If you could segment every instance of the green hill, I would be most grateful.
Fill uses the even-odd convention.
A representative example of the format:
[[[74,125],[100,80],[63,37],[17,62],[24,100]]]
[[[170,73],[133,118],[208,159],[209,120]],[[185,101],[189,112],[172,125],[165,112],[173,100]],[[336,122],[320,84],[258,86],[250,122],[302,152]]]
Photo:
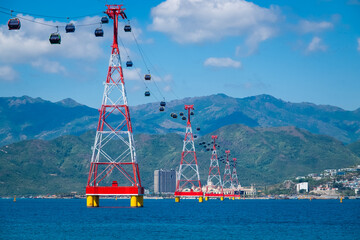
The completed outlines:
[[[348,147],[352,152],[359,157],[360,157],[360,139],[359,141],[349,144]]]
[[[234,124],[241,124],[251,127],[259,126],[265,127],[295,126],[317,134],[323,134],[331,136],[343,142],[348,143],[360,140],[360,109],[353,111],[347,111],[337,107],[325,105],[317,105],[309,103],[292,103],[281,100],[268,95],[261,95],[243,98],[234,98],[221,94],[189,98],[167,102],[165,112],[159,112],[159,102],[151,103],[130,107],[133,128],[135,133],[164,134],[171,132],[181,134],[183,130],[183,121],[179,118],[175,120],[170,117],[171,112],[184,112],[184,104],[194,104],[196,110],[192,121],[195,126],[200,126],[202,130],[200,134],[203,135],[214,131],[223,126]],[[78,135],[90,130],[96,130],[98,118],[98,110],[80,104],[71,99],[67,99],[54,103],[38,98],[24,97],[0,97],[0,146],[23,140],[36,139],[50,140],[63,135]],[[112,116],[114,121],[118,121],[117,116]]]
[[[206,182],[211,152],[197,144],[204,141],[208,143],[211,141],[211,134],[216,134],[220,137],[218,142],[220,146],[218,154],[223,156],[225,149],[231,150],[231,157],[236,157],[238,161],[237,167],[239,179],[242,185],[248,185],[252,183],[261,184],[271,184],[280,182],[288,178],[319,171],[329,168],[340,168],[360,164],[360,158],[353,153],[339,141],[327,136],[313,134],[305,130],[298,129],[294,127],[264,128],[252,128],[241,125],[228,125],[198,139],[196,146],[201,179],[204,184]],[[0,148],[0,195],[28,194],[67,193],[74,191],[84,193],[89,166],[92,145],[94,138],[94,132],[88,132],[80,136],[64,136],[50,141],[40,140],[23,141]],[[158,135],[140,134],[135,136],[136,147],[143,185],[149,189],[153,189],[153,171],[160,168],[167,169],[178,167],[182,148],[182,136],[174,134]],[[225,164],[221,163],[221,171],[223,174]]]

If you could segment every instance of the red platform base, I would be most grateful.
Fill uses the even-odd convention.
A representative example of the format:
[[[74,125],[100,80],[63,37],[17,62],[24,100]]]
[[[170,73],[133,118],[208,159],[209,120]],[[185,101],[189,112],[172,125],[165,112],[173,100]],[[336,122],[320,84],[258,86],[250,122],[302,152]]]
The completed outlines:
[[[174,195],[176,197],[180,196],[193,197],[198,197],[203,196],[203,192],[195,192],[192,191],[188,192],[175,192]]]
[[[235,197],[237,195],[231,194],[225,194],[224,197]]]
[[[208,197],[224,197],[224,194],[218,193],[205,193],[205,195],[203,196]]]
[[[135,196],[144,195],[144,188],[142,187],[131,186],[131,187],[118,186],[114,187],[115,186],[101,187],[93,187],[89,186],[87,187],[86,188],[86,195],[122,195]]]

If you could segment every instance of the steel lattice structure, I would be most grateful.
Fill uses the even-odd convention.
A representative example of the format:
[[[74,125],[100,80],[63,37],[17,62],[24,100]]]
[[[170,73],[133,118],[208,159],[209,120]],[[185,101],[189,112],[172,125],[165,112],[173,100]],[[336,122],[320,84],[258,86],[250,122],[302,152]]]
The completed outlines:
[[[208,177],[205,194],[206,197],[222,197],[223,195],[223,188],[220,171],[217,153],[216,146],[216,139],[219,137],[215,135],[212,136],[213,142],[213,148],[212,155],[210,159],[210,164]]]
[[[202,192],[197,160],[191,124],[190,115],[191,110],[194,110],[193,105],[185,105],[185,108],[188,112],[187,124],[186,129],[185,136],[183,144],[183,148],[181,156],[181,160],[179,170],[177,176],[176,190],[174,194],[176,196],[203,196],[203,192]]]
[[[137,161],[129,109],[126,94],[125,85],[118,44],[118,20],[119,16],[123,19],[127,18],[121,5],[107,5],[106,13],[113,21],[113,42],[106,81],[104,84],[104,90],[101,108],[99,111],[99,119],[92,154],[89,173],[86,190],[86,194],[95,196],[104,195],[126,195],[139,196],[143,195],[144,190],[141,184],[139,169]]]
[[[233,183],[232,176],[229,159],[230,151],[231,150],[226,150],[225,152],[227,156],[226,158],[226,162],[223,179],[223,189],[225,196],[230,197],[234,196],[234,188]]]

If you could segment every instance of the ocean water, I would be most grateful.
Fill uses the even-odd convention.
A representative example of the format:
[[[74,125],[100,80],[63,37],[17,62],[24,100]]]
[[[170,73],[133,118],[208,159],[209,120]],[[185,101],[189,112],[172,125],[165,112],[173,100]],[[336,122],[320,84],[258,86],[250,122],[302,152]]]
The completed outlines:
[[[18,199],[15,203],[10,199],[0,199],[0,239],[142,239],[278,239],[360,239],[360,200],[344,200],[342,204],[337,200],[226,200],[222,202],[215,200],[199,203],[195,200],[186,200],[182,199],[180,203],[176,203],[172,200],[150,200],[144,199],[144,208],[129,208],[129,200],[122,200],[100,199],[101,208],[86,208],[86,199]]]

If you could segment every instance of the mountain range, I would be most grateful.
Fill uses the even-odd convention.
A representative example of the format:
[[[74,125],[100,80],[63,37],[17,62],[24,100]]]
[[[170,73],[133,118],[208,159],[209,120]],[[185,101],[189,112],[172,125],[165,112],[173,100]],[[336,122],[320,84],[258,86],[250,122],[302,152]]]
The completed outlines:
[[[179,118],[175,120],[170,117],[171,112],[177,113],[184,112],[184,104],[194,104],[195,109],[192,123],[202,128],[200,135],[204,135],[224,126],[234,124],[241,124],[251,127],[269,127],[292,126],[308,130],[313,133],[331,136],[345,143],[355,142],[360,139],[360,109],[349,111],[337,107],[326,105],[317,105],[310,103],[292,103],[281,100],[268,95],[261,95],[243,98],[235,98],[222,94],[208,96],[189,98],[167,102],[165,113],[158,110],[159,103],[151,103],[130,107],[133,127],[135,133],[161,134],[172,133],[183,133],[183,122]],[[71,99],[65,99],[55,103],[38,98],[24,97],[0,97],[0,146],[28,139],[37,139],[50,140],[65,135],[79,135],[89,130],[95,130],[98,119],[98,110],[80,104]]]
[[[360,163],[360,141],[346,146],[341,142],[329,136],[313,134],[308,131],[294,127],[250,127],[239,124],[232,124],[220,128],[213,132],[204,135],[196,139],[196,149],[202,185],[206,183],[210,160],[211,152],[207,150],[211,143],[211,135],[218,135],[218,157],[224,156],[225,149],[231,151],[231,158],[237,158],[237,168],[240,184],[245,185],[256,184],[261,185],[278,183],[286,179],[332,168],[339,168],[353,166]],[[63,136],[50,140],[27,140],[0,147],[0,196],[49,194],[77,192],[84,193],[89,167],[91,152],[91,147],[94,141],[94,131],[88,131],[79,136]],[[157,169],[175,169],[179,166],[181,154],[183,137],[175,133],[165,134],[139,134],[135,135],[136,152],[143,186],[148,189],[153,190],[153,172]],[[221,175],[224,171],[224,163],[220,161]]]

